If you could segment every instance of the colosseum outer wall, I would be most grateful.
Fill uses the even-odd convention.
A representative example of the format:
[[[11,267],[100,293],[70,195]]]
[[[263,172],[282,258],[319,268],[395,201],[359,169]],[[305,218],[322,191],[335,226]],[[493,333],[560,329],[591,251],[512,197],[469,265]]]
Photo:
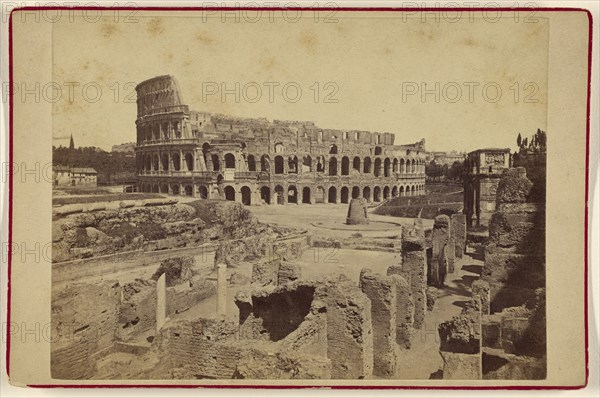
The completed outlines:
[[[411,196],[423,194],[425,181],[425,154],[424,141],[409,145],[394,145],[394,135],[389,133],[321,129],[311,122],[240,118],[192,111],[183,103],[177,81],[171,76],[159,76],[141,83],[136,88],[138,100],[136,159],[140,191],[184,195],[202,198],[234,200],[249,205],[298,203],[348,203],[351,198],[365,197],[369,202],[378,202],[396,196]]]

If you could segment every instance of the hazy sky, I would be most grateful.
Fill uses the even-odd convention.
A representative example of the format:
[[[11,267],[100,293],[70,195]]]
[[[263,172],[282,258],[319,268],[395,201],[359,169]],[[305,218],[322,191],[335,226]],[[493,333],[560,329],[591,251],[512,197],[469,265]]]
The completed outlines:
[[[68,137],[72,132],[77,146],[97,146],[108,149],[114,144],[135,141],[135,84],[158,75],[170,74],[177,78],[185,101],[192,109],[248,117],[265,117],[269,119],[311,120],[323,128],[355,129],[395,133],[397,144],[411,143],[425,137],[427,150],[472,150],[484,147],[514,147],[518,131],[527,136],[546,126],[548,58],[548,24],[542,17],[534,23],[517,22],[510,14],[496,22],[486,21],[477,15],[471,20],[465,15],[457,22],[403,18],[401,14],[362,14],[337,12],[330,23],[323,21],[327,14],[305,13],[296,23],[291,12],[285,20],[280,12],[242,15],[237,23],[233,15],[207,17],[200,14],[137,14],[126,24],[122,12],[117,23],[111,13],[96,22],[79,18],[72,22],[63,17],[53,28],[53,81],[63,87],[60,99],[54,106],[53,129],[55,145],[68,145]],[[223,84],[232,92],[221,98]],[[422,97],[423,87],[431,92]],[[69,99],[69,83],[74,91]]]

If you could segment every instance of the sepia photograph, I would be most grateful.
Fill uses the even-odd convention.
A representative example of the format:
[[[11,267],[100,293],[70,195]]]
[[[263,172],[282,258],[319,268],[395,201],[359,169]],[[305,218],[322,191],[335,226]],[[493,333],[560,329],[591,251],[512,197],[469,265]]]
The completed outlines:
[[[50,271],[49,293],[37,304],[49,313],[49,383],[140,381],[146,383],[170,382],[314,385],[385,385],[410,381],[425,383],[547,383],[554,350],[565,349],[564,340],[551,339],[549,294],[565,295],[567,289],[549,277],[549,246],[562,245],[546,226],[563,222],[546,211],[567,185],[551,182],[546,163],[571,161],[558,155],[568,139],[580,149],[586,138],[584,96],[572,103],[583,130],[555,129],[549,105],[551,95],[562,96],[552,85],[551,38],[561,20],[579,34],[573,44],[587,55],[588,17],[585,12],[550,13],[531,8],[487,10],[342,10],[337,7],[182,10],[105,9],[64,14],[54,9],[47,48],[49,81],[38,84],[14,80],[11,93],[21,107],[34,94],[49,107],[49,136],[33,149],[50,154],[41,212],[52,243],[41,254]],[[583,271],[583,224],[577,224],[571,249],[581,252],[568,263],[553,257],[554,264]],[[581,58],[581,68],[572,70],[573,80],[587,88],[587,60]],[[583,323],[573,322],[573,338],[583,348]],[[12,13],[16,39],[23,37],[22,16]],[[583,217],[584,196],[572,206]],[[572,167],[579,184],[584,182],[583,169]],[[580,298],[586,283],[573,277]],[[34,53],[15,59],[34,60]]]

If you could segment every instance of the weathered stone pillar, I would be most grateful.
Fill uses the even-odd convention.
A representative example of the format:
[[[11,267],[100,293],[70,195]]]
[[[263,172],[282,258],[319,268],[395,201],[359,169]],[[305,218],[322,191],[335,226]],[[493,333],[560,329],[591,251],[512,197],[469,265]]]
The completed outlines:
[[[451,217],[451,232],[454,239],[455,249],[455,257],[462,258],[465,251],[466,245],[466,214],[453,214]]]
[[[411,293],[414,301],[414,329],[420,329],[424,321],[425,315],[427,308],[426,292],[427,284],[427,261],[425,249],[425,242],[424,238],[419,236],[409,237],[408,236],[403,239],[402,246],[402,270],[406,279],[410,284]]]
[[[227,281],[227,265],[222,263],[217,265],[217,315],[220,317],[225,317],[227,312],[227,288],[228,290]]]
[[[367,296],[371,301],[371,313],[373,329],[373,375],[386,378],[392,378],[396,376],[397,356],[396,334],[397,320],[397,298],[396,281],[393,277],[374,273],[370,269],[366,268],[361,271],[360,280],[360,288]]]
[[[413,332],[415,304],[412,295],[410,283],[406,278],[398,274],[393,274],[394,270],[391,266],[387,273],[393,279],[396,284],[396,306],[397,310],[396,319],[396,343],[402,348],[410,349]]]
[[[435,219],[432,234],[432,255],[428,272],[430,284],[438,287],[443,286],[447,271],[447,265],[446,252],[445,248],[448,243],[449,237],[449,228],[450,220],[447,215],[438,215]]]
[[[156,288],[156,300],[157,298],[156,307],[156,329],[157,335],[159,332],[166,322],[166,310],[167,306],[166,299],[166,275],[163,273],[157,281]]]

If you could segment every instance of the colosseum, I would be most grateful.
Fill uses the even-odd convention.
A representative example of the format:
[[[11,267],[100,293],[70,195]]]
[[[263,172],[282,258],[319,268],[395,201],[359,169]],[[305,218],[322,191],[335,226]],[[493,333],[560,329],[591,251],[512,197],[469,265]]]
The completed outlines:
[[[241,202],[246,205],[281,204],[348,203],[350,198],[364,197],[370,203],[379,202],[395,196],[423,195],[425,184],[425,156],[424,140],[410,145],[394,145],[394,134],[363,131],[323,129],[308,121],[269,121],[264,118],[240,118],[191,110],[184,103],[175,77],[164,75],[147,80],[137,85],[137,136],[136,157],[138,173],[138,187],[140,191],[190,196],[208,199],[223,199]]]

